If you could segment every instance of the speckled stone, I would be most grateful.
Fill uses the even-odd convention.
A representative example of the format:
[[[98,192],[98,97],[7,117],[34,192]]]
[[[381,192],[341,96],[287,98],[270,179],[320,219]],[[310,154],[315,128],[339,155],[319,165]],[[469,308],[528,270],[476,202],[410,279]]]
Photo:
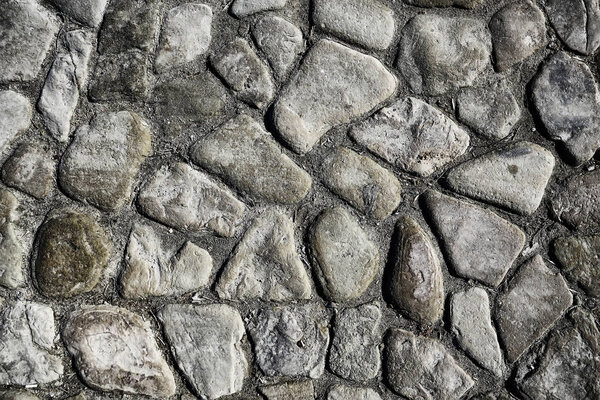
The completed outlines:
[[[68,16],[90,27],[95,28],[101,24],[109,0],[51,0],[58,8]]]
[[[28,99],[20,93],[10,90],[0,91],[0,151],[4,149],[16,136],[26,131],[31,126],[32,112],[32,107]]]
[[[305,381],[287,382],[259,387],[259,392],[269,400],[288,400],[292,399],[297,400],[314,400],[315,396],[313,382],[310,380],[303,380]]]
[[[545,3],[545,8],[551,23],[561,40],[570,48],[575,51],[585,55],[589,55],[595,52],[600,45],[600,3],[596,0],[550,0]]]
[[[580,286],[588,295],[600,298],[600,235],[592,235],[588,236],[578,236],[560,237],[554,240],[552,245],[555,258],[559,261],[559,265],[562,272],[568,280]]]
[[[102,55],[98,58],[94,72],[94,78],[91,82],[89,88],[89,96],[93,101],[102,102],[123,100],[132,101],[136,101],[145,100],[148,96],[150,88],[150,82],[148,58],[147,54],[135,49],[123,53]]]
[[[551,202],[551,208],[554,215],[557,219],[573,229],[580,230],[597,227],[600,222],[600,170],[588,173],[578,174],[572,177],[568,178],[564,185],[564,190],[557,192]]]
[[[416,6],[425,7],[448,7],[453,6],[471,9],[475,8],[482,4],[485,0],[403,0],[408,4]]]
[[[17,210],[19,203],[16,197],[8,190],[4,189],[0,189],[0,285],[9,288],[14,289],[25,285],[25,275],[24,271],[26,254],[26,250],[22,240],[23,232],[17,227],[16,223],[18,219]]]
[[[282,8],[286,6],[287,0],[234,0],[230,10],[232,14],[239,18],[241,18],[257,13],[265,11],[277,10]]]
[[[368,388],[363,388],[345,385],[341,384],[337,384],[329,391],[327,396],[327,400],[381,400],[380,396],[377,392],[372,389]]]

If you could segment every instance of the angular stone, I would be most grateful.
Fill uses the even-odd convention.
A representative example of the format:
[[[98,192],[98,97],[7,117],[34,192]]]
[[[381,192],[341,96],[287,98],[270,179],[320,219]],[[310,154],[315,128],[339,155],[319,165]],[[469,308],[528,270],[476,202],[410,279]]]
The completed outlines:
[[[95,220],[88,215],[71,211],[54,213],[46,219],[37,234],[37,253],[34,264],[34,275],[38,288],[43,295],[54,298],[68,298],[91,291],[98,284],[104,269],[108,263],[110,244],[104,231]]]
[[[197,3],[186,3],[171,9],[165,15],[161,36],[156,58],[155,67],[160,72],[190,63],[198,57],[206,53],[210,45],[212,38],[211,30],[213,14],[211,9],[208,5]]]
[[[307,153],[325,133],[335,126],[347,123],[369,111],[394,94],[397,84],[396,78],[376,59],[329,40],[321,40],[314,45],[303,60],[299,70],[291,79],[273,108],[273,121],[280,136],[296,153]]]
[[[315,269],[315,273],[324,295],[328,300],[336,302],[345,302],[357,299],[365,292],[373,280],[379,268],[380,260],[379,250],[376,244],[370,240],[367,234],[360,226],[357,220],[342,207],[336,207],[327,210],[322,213],[311,229],[309,236]]]
[[[404,0],[406,3],[417,6],[424,7],[446,7],[453,6],[465,8],[470,9],[475,8],[482,4],[485,0]]]
[[[223,299],[244,301],[252,299],[259,299],[271,301],[287,301],[299,299],[309,299],[311,295],[311,284],[302,261],[296,249],[296,244],[294,236],[294,225],[290,218],[274,210],[267,210],[254,220],[233,253],[223,271],[216,288],[218,295]]]
[[[323,307],[316,304],[306,304],[272,308],[264,308],[252,316],[248,326],[253,342],[256,361],[261,370],[268,376],[308,376],[312,378],[318,378],[324,373],[325,357],[329,342],[328,317]]]
[[[54,173],[56,164],[52,158],[52,154],[48,149],[35,144],[26,143],[19,146],[6,161],[2,168],[2,179],[7,186],[13,187],[39,199],[47,197],[51,190],[54,182]]]
[[[547,331],[572,303],[573,297],[561,275],[553,273],[545,264],[541,256],[537,255],[519,269],[517,273],[510,283],[509,289],[497,297],[497,319],[500,336],[505,347],[508,361],[513,362],[517,359],[538,339]]]
[[[399,329],[391,329],[387,335],[386,358],[386,369],[387,381],[392,389],[399,394],[412,400],[429,399],[459,399],[474,385],[474,381],[456,362],[452,355],[437,340],[416,336],[411,332]]]
[[[157,398],[164,398],[174,395],[176,388],[173,375],[155,340],[150,324],[140,316],[122,308],[109,305],[98,305],[84,308],[71,314],[62,335],[65,344],[74,361],[80,376],[86,384],[95,389],[106,391],[117,391],[132,394],[146,395]]]
[[[391,279],[389,286],[392,303],[414,320],[424,323],[434,323],[442,317],[444,305],[444,289],[443,276],[439,259],[431,240],[415,220],[409,217],[401,217],[396,226],[398,241],[395,248],[397,257],[393,262],[393,267]]]
[[[305,44],[302,32],[298,27],[284,19],[273,15],[266,15],[257,21],[252,27],[252,34],[256,43],[258,48],[264,52],[271,67],[276,76],[281,79],[285,77],[300,54],[304,53]]]
[[[0,151],[18,135],[30,128],[32,115],[32,107],[27,98],[20,94],[11,90],[0,91]]]
[[[597,0],[550,0],[546,2],[545,7],[551,23],[562,41],[571,49],[585,55],[589,55],[595,52],[600,45],[600,6]]]
[[[95,80],[90,84],[89,95],[93,101],[113,101],[118,100],[137,101],[147,99],[150,84],[149,80],[147,55],[137,50],[130,51],[117,54],[102,55],[98,58],[95,70]]]
[[[329,355],[329,365],[333,373],[343,378],[358,381],[365,381],[375,378],[378,374],[381,365],[379,350],[381,339],[380,327],[381,313],[379,304],[367,304],[354,308],[346,309],[335,316],[334,333]]]
[[[75,66],[75,75],[80,92],[86,93],[87,89],[87,84],[89,68],[89,62],[92,51],[94,51],[96,47],[95,42],[96,39],[94,33],[88,31],[83,29],[68,31],[65,35],[65,40],[71,57]]]
[[[458,200],[435,191],[429,190],[423,194],[424,205],[427,211],[426,215],[439,237],[443,249],[455,273],[463,278],[474,279],[494,287],[501,283],[508,270],[521,251],[525,242],[525,234],[515,225],[487,210],[464,201]]]
[[[311,187],[312,180],[309,174],[299,167],[288,157],[283,153],[281,148],[273,139],[257,122],[247,115],[240,115],[223,125],[211,134],[205,136],[196,143],[191,152],[192,158],[195,163],[222,177],[242,192],[246,192],[263,200],[285,204],[293,204],[302,200],[308,193]]]
[[[447,182],[452,189],[461,194],[497,205],[523,215],[531,215],[536,211],[540,204],[544,195],[546,186],[552,174],[555,163],[554,157],[550,151],[536,144],[528,142],[520,142],[503,149],[496,150],[464,163],[452,169],[447,176]]]
[[[485,290],[477,287],[473,287],[465,291],[454,293],[451,302],[451,316],[452,330],[456,336],[460,345],[478,364],[491,371],[497,376],[502,376],[503,370],[502,354],[495,329],[492,324],[490,313],[490,305],[488,296]]]
[[[223,304],[216,304],[196,306],[192,305],[179,305],[171,304],[161,309],[158,316],[164,327],[165,334],[174,354],[178,366],[197,394],[203,398],[212,399],[232,394],[241,391],[245,378],[248,374],[248,364],[241,343],[245,333],[244,324],[238,311],[231,307]]]
[[[255,52],[250,46],[246,40],[238,38],[228,44],[215,55],[211,56],[211,63],[217,73],[227,84],[236,95],[241,100],[260,109],[272,101],[274,94],[274,88],[272,79],[267,66],[260,60]]]
[[[589,236],[581,236],[561,237],[556,239],[553,243],[553,252],[555,257],[558,261],[562,271],[568,280],[574,282],[584,290],[588,295],[600,298],[600,235],[591,235]]]
[[[370,158],[361,155],[345,147],[339,147],[323,162],[323,183],[330,189],[362,212],[377,219],[387,218],[398,206],[401,200],[401,187],[400,183],[393,173],[382,167]]]
[[[342,2],[335,0],[319,0],[314,2],[313,15],[314,24],[324,31],[348,41],[364,47],[382,51],[388,48],[394,38],[395,28],[394,14],[392,10],[377,0],[349,0]]]
[[[26,252],[21,242],[23,234],[15,225],[17,219],[16,210],[19,204],[17,199],[12,193],[5,189],[0,189],[0,285],[9,288],[14,289],[25,285],[25,279],[24,272]]]
[[[138,203],[142,213],[164,224],[178,229],[197,232],[205,228],[209,228],[219,235],[229,237],[234,235],[236,227],[241,221],[246,206],[235,198],[231,192],[220,187],[216,184],[205,174],[195,170],[185,163],[178,162],[171,165],[163,165],[142,189],[138,197]]]
[[[558,192],[552,200],[551,205],[552,210],[556,218],[570,227],[579,230],[589,227],[594,227],[598,226],[600,219],[600,171],[594,171],[594,172],[576,175],[568,180],[562,191]]]
[[[424,177],[430,175],[465,152],[469,145],[470,139],[468,134],[453,121],[439,110],[416,98],[408,97],[380,110],[374,117],[353,127],[350,132],[350,136],[357,142],[395,166]]]
[[[41,303],[18,301],[16,303],[6,306],[0,317],[0,349],[0,385],[16,385],[20,386],[46,384],[60,379],[63,374],[63,365],[61,359],[54,352],[56,333],[54,314],[51,308]]]
[[[97,114],[88,125],[84,125],[78,128],[73,140],[63,155],[58,172],[58,178],[62,189],[69,195],[81,201],[87,202],[104,210],[115,210],[120,208],[130,199],[133,186],[142,163],[151,151],[151,135],[150,128],[147,122],[134,112],[128,111],[122,111],[114,113]]]
[[[292,399],[297,400],[315,400],[314,386],[311,380],[304,380],[306,381],[288,382],[277,384],[259,387],[259,392],[269,400],[288,400]]]
[[[100,31],[98,48],[101,53],[119,53],[134,49],[150,52],[154,49],[154,43],[158,32],[159,20],[158,0],[122,0],[118,1],[112,1],[107,10]]]
[[[489,32],[483,22],[475,19],[459,17],[449,17],[432,14],[422,14],[416,16],[407,23],[402,30],[397,66],[415,92],[419,94],[434,95],[439,95],[458,88],[472,85],[477,77],[489,68],[490,62],[491,44]]]
[[[368,388],[362,388],[338,384],[331,389],[328,393],[327,400],[381,400],[380,395],[372,389]]]
[[[96,28],[100,25],[103,19],[105,10],[109,0],[51,0],[59,9],[70,17],[90,27]]]
[[[286,6],[287,0],[235,0],[232,5],[230,10],[233,15],[239,18],[242,18],[252,14],[264,11],[275,10],[280,9]]]

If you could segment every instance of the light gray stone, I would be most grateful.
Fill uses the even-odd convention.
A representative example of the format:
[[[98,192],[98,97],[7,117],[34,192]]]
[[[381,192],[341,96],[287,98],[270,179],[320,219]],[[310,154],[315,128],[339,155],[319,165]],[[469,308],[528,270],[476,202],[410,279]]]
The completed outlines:
[[[235,0],[232,5],[230,11],[231,9],[232,14],[239,18],[245,17],[249,15],[264,11],[267,11],[280,9],[286,6],[287,0]]]
[[[0,150],[7,146],[17,135],[22,133],[30,127],[32,115],[32,107],[27,98],[19,93],[11,90],[0,91]]]
[[[588,295],[600,298],[600,235],[591,235],[589,236],[580,236],[560,237],[554,240],[552,247],[555,258],[559,261],[559,265],[563,273],[569,281],[574,282],[584,290]]]
[[[120,100],[134,102],[147,99],[150,88],[150,80],[148,54],[135,49],[126,52],[115,54],[104,54],[97,58],[94,74],[94,78],[89,87],[89,96],[92,101],[101,102],[116,101]]]
[[[417,6],[424,7],[448,7],[452,6],[465,8],[470,9],[476,8],[484,2],[484,0],[404,0],[406,3]]]
[[[54,172],[56,168],[56,163],[52,157],[52,153],[49,149],[38,144],[25,143],[19,146],[11,155],[4,164],[2,168],[2,178],[5,184],[33,196],[38,199],[46,198],[49,194],[54,184]]]
[[[1,394],[0,395],[0,400],[40,400],[39,397],[35,396],[34,394],[27,391],[17,390],[11,390],[13,391],[8,391]]]
[[[68,31],[65,35],[65,39],[69,53],[75,67],[75,75],[78,87],[81,92],[85,93],[86,91],[89,72],[89,63],[92,52],[95,48],[95,36],[93,33],[83,29]]]
[[[105,10],[109,0],[51,0],[58,8],[68,16],[92,28],[97,28],[101,23],[103,19]]]
[[[259,392],[269,400],[288,400],[292,399],[297,400],[314,400],[315,396],[313,382],[310,380],[303,380],[305,381],[289,382],[259,387]]]
[[[562,41],[571,49],[585,55],[589,55],[595,52],[600,45],[600,5],[598,0],[550,0],[545,3],[545,8],[551,23]]]
[[[363,115],[394,94],[397,84],[396,78],[376,59],[329,40],[321,40],[314,45],[303,60],[300,68],[283,90],[273,109],[273,121],[276,129],[280,136],[295,152],[303,154],[309,151],[325,133],[335,126],[349,122],[353,119]]]
[[[379,394],[372,389],[368,388],[362,388],[338,384],[331,389],[328,393],[327,400],[381,400]]]
[[[551,208],[556,218],[570,227],[574,229],[581,230],[590,227],[597,227],[600,222],[600,171],[596,171],[588,173],[579,174],[569,178],[564,186],[564,190],[557,193],[551,201]]]
[[[9,190],[3,189],[0,192],[0,285],[14,289],[25,285],[25,277],[24,272],[26,251],[22,243],[23,232],[16,226],[17,216],[16,211],[19,204],[17,199]]]

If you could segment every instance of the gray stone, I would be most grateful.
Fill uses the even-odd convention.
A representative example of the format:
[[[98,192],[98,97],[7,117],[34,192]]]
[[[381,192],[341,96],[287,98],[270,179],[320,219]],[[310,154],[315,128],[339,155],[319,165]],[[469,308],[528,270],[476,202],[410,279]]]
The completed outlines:
[[[252,315],[248,327],[253,340],[256,363],[266,376],[308,376],[315,379],[321,376],[324,372],[325,358],[329,342],[329,333],[328,328],[329,318],[321,305],[313,304],[269,308],[264,308]]]
[[[343,378],[358,381],[366,381],[377,377],[381,365],[379,350],[381,339],[380,327],[381,313],[379,303],[362,305],[358,307],[346,309],[339,313],[335,318],[333,339],[329,354],[329,365],[333,373]]]
[[[95,28],[99,26],[103,19],[105,10],[109,0],[51,0],[59,9],[71,18],[88,26]]]
[[[384,50],[388,48],[394,38],[395,28],[394,14],[392,10],[377,0],[349,0],[342,2],[335,0],[318,0],[314,2],[313,17],[315,25],[324,31],[356,44],[376,50]]]
[[[106,11],[99,37],[99,44],[98,48],[101,53],[118,53],[127,51],[132,49],[136,49],[148,52],[153,50],[156,37],[158,33],[159,19],[158,0],[120,0],[111,2]],[[187,26],[188,29],[194,26]]]
[[[233,253],[222,273],[216,288],[218,295],[223,299],[244,301],[252,299],[257,299],[273,301],[288,301],[298,299],[309,299],[311,295],[311,284],[302,261],[296,249],[296,242],[294,236],[294,226],[292,220],[288,217],[275,210],[267,210],[254,220]]]
[[[491,371],[497,376],[502,376],[503,370],[502,354],[495,329],[492,324],[490,313],[490,305],[488,296],[485,290],[477,287],[473,287],[465,291],[454,293],[451,302],[451,316],[452,330],[456,336],[460,345],[478,364]]]
[[[165,398],[175,394],[176,386],[172,372],[158,346],[149,323],[140,316],[122,308],[108,305],[86,307],[71,314],[62,334],[63,340],[74,361],[80,376],[86,384],[93,388],[104,391],[116,391],[131,394],[138,394],[158,398]]]
[[[475,8],[482,4],[485,0],[403,0],[407,3],[415,6],[426,7],[448,7],[453,6],[465,8],[470,9]]]
[[[273,99],[274,93],[274,87],[272,79],[267,66],[260,60],[255,52],[250,46],[246,40],[238,38],[225,46],[215,55],[211,56],[211,63],[216,72],[227,84],[239,99],[260,109],[266,106]]]
[[[156,69],[161,72],[171,68],[188,64],[207,52],[212,39],[211,31],[213,14],[211,8],[205,4],[195,3],[185,3],[169,10],[165,16],[155,63]]]
[[[479,75],[490,68],[490,62],[491,44],[489,32],[484,24],[479,20],[461,17],[449,17],[432,14],[422,14],[416,16],[407,23],[402,30],[397,66],[415,92],[430,95],[439,95],[458,88],[472,85]]]
[[[195,163],[222,177],[238,189],[265,201],[287,204],[293,204],[302,200],[308,193],[311,187],[312,180],[309,174],[299,167],[287,156],[283,153],[281,148],[273,139],[257,122],[247,115],[240,115],[220,127],[212,133],[205,136],[196,143],[191,152],[192,158]]]
[[[350,130],[350,135],[353,139],[390,163],[407,171],[424,177],[430,175],[465,152],[469,145],[470,139],[468,134],[453,121],[439,110],[416,98],[408,97],[382,109],[370,119],[355,126]]]
[[[337,147],[322,164],[323,174],[323,183],[331,190],[353,206],[367,215],[377,219],[384,219],[390,216],[398,206],[401,200],[401,184],[392,172],[382,167],[370,158],[361,155],[345,147]]]
[[[392,389],[399,394],[412,400],[431,399],[459,399],[474,385],[474,381],[456,362],[452,355],[437,340],[416,336],[411,332],[399,329],[391,329],[387,335],[386,358],[386,369],[387,381]]]
[[[569,281],[574,282],[585,291],[588,295],[600,298],[600,235],[591,235],[589,236],[580,236],[560,237],[553,241],[553,251],[555,258],[559,261],[559,265],[563,273]]]
[[[0,189],[0,285],[5,287],[14,289],[25,285],[25,276],[24,272],[26,252],[21,242],[23,234],[17,227],[15,223],[17,219],[16,210],[19,204],[17,199],[12,193],[5,189]]]
[[[514,397],[509,393],[505,390],[495,392],[491,391],[484,394],[481,394],[476,396],[471,399],[475,400],[516,400],[516,398]]]
[[[572,228],[579,230],[589,227],[597,227],[600,221],[600,171],[575,175],[568,180],[564,186],[563,190],[557,193],[551,202],[551,206],[553,213],[557,219]]]
[[[537,255],[521,267],[510,283],[509,289],[497,297],[497,319],[500,336],[505,348],[508,361],[513,362],[517,359],[559,319],[567,308],[571,306],[573,297],[561,275],[553,273],[545,264],[541,256]]]
[[[148,95],[150,86],[148,68],[148,56],[144,53],[137,50],[130,50],[130,51],[117,54],[106,54],[99,57],[96,64],[94,78],[89,87],[89,95],[93,101],[113,101],[118,100],[137,101],[146,99]]]
[[[391,96],[396,91],[397,79],[376,59],[329,40],[321,40],[313,46],[304,59],[299,69],[283,90],[273,109],[273,121],[280,136],[295,152],[303,154],[309,151],[327,131],[338,125],[347,123],[373,109],[379,104]]]
[[[536,144],[528,142],[520,142],[499,150],[493,151],[466,162],[452,169],[447,176],[447,182],[452,189],[461,194],[497,205],[523,215],[531,215],[537,210],[545,193],[545,189],[552,174],[555,163],[554,157],[550,151]]]
[[[311,229],[309,237],[314,263],[316,277],[326,298],[331,301],[338,302],[345,302],[357,299],[367,290],[379,270],[380,256],[377,245],[370,240],[366,232],[362,229],[357,220],[341,206],[325,210],[319,217]]]
[[[546,2],[545,7],[551,23],[562,41],[571,49],[585,55],[593,54],[600,45],[600,6],[598,0],[550,0]]]
[[[311,380],[304,380],[306,381],[288,382],[277,384],[259,387],[259,392],[269,400],[315,400],[314,386]]]
[[[31,124],[32,112],[32,107],[27,98],[20,94],[11,90],[0,91],[0,152],[6,146],[18,135],[29,129]]]
[[[89,124],[78,127],[73,140],[63,155],[58,172],[58,179],[63,190],[69,195],[81,201],[87,202],[104,210],[115,210],[120,208],[128,202],[141,165],[151,151],[151,138],[150,125],[136,113],[129,111],[100,114],[96,115]]]
[[[362,388],[338,384],[329,390],[327,400],[381,400],[379,394],[372,389],[368,388]]]
[[[230,191],[223,189],[215,183],[205,174],[191,168],[188,164],[178,162],[170,165],[163,165],[139,192],[138,201],[142,213],[166,225],[186,231],[198,232],[207,227],[221,236],[230,237],[234,235],[237,226],[241,221],[245,208],[244,204],[237,200]]]
[[[11,391],[8,391],[1,394],[0,395],[0,400],[40,400],[39,397],[35,396],[34,394],[27,391],[15,390]]]
[[[414,320],[424,323],[434,323],[442,317],[444,305],[444,288],[443,277],[439,258],[430,238],[414,219],[407,217],[401,217],[396,226],[398,241],[395,249],[397,256],[393,261],[393,268],[389,285],[392,303]]]
[[[51,190],[54,182],[54,172],[56,164],[52,158],[52,154],[49,150],[38,145],[25,143],[19,146],[6,161],[2,168],[2,178],[5,184],[20,190],[39,199],[47,197]]]
[[[231,9],[232,14],[239,18],[245,17],[249,15],[264,11],[267,11],[280,9],[286,6],[287,0],[235,0],[232,5],[230,11]]]
[[[241,343],[245,333],[244,324],[238,311],[231,307],[223,304],[212,304],[199,306],[189,305],[168,305],[161,309],[158,316],[164,326],[165,334],[174,354],[178,366],[194,389],[197,394],[203,398],[214,399],[241,391],[245,378],[248,374],[248,365]]]

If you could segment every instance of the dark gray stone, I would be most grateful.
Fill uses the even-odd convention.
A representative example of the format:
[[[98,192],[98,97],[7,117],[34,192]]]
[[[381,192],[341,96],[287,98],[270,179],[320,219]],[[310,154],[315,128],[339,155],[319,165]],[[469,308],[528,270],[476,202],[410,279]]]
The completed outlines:
[[[551,23],[562,41],[571,49],[585,55],[593,54],[600,45],[600,6],[597,0],[550,0],[546,2],[545,7]]]
[[[3,165],[2,170],[2,180],[9,186],[13,187],[39,199],[42,199],[48,196],[54,184],[54,171],[57,163],[52,159],[52,152],[48,149],[40,145],[30,144],[22,144],[16,149]]]
[[[96,64],[94,78],[89,87],[89,95],[93,101],[113,101],[118,100],[141,101],[147,98],[150,85],[148,71],[148,59],[146,54],[137,50],[131,50],[117,54],[106,54],[99,57]]]
[[[569,281],[575,283],[583,289],[588,295],[600,298],[600,235],[592,235],[588,236],[582,236],[560,237],[553,241],[553,252],[563,273]]]
[[[600,170],[588,173],[580,174],[568,179],[563,190],[557,193],[551,202],[551,208],[556,218],[570,227],[574,229],[581,230],[587,228],[596,228],[600,223]]]

